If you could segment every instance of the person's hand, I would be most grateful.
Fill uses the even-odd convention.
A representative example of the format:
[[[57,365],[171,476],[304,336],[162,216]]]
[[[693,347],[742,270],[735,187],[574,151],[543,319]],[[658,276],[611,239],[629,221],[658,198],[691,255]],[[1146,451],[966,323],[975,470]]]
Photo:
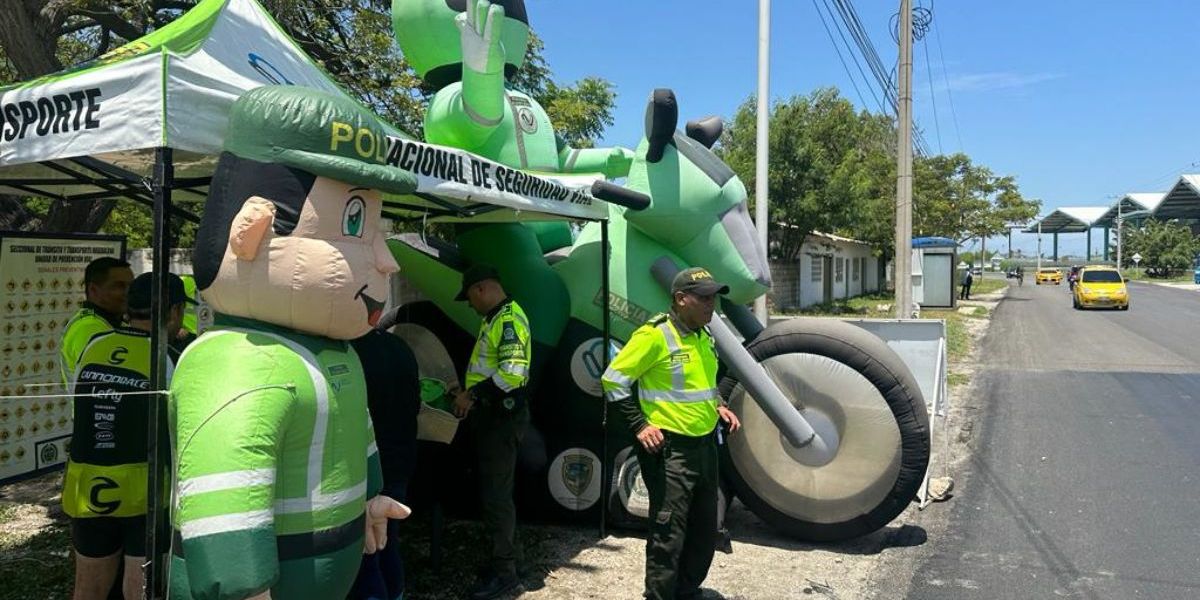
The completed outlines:
[[[740,421],[734,412],[726,406],[718,406],[717,411],[720,418],[728,425],[730,435],[740,429]]]
[[[653,453],[657,453],[662,446],[664,441],[664,437],[660,429],[652,425],[647,425],[638,432],[637,437],[638,441],[647,452]]]
[[[388,496],[378,495],[366,502],[366,514],[364,554],[372,554],[384,548],[387,542],[387,519],[403,519],[411,514],[411,509]]]
[[[457,418],[465,418],[474,405],[474,401],[471,399],[469,391],[465,390],[459,390],[455,393],[454,404],[454,413]]]
[[[460,41],[463,60],[467,67],[477,73],[495,73],[503,71],[505,63],[505,50],[501,42],[505,13],[503,6],[493,4],[487,0],[469,0],[465,11],[455,16],[455,23],[460,32]]]

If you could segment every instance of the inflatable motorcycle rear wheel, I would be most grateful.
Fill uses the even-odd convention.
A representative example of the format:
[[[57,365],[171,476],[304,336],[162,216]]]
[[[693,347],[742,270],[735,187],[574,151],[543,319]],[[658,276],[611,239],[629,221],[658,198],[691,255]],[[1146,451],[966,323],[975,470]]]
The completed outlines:
[[[835,320],[800,318],[769,326],[746,347],[802,414],[837,431],[837,454],[826,464],[812,465],[806,455],[791,446],[750,395],[731,375],[721,379],[720,390],[742,422],[742,431],[730,436],[726,447],[730,479],[739,498],[759,517],[785,534],[809,541],[837,541],[861,536],[887,525],[910,504],[921,484],[930,456],[928,412],[917,383],[898,355],[879,338],[851,324]]]

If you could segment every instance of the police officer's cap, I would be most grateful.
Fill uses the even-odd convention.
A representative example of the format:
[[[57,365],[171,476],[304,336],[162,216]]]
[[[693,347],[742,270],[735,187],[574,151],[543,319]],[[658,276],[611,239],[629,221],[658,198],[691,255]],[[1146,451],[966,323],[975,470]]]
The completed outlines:
[[[467,292],[471,286],[483,281],[491,279],[499,281],[499,277],[495,269],[487,265],[481,264],[476,264],[467,269],[463,276],[461,289],[455,298],[456,301],[463,301],[467,300]]]
[[[716,294],[728,294],[730,290],[728,286],[715,281],[712,276],[705,268],[693,267],[679,272],[673,280],[671,290],[673,295],[677,292],[685,292],[700,296],[708,296]]]

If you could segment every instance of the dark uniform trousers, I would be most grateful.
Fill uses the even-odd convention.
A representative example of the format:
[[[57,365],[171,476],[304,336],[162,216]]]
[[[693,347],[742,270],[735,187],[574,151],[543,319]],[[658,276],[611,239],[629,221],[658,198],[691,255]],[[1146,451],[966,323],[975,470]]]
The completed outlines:
[[[522,560],[522,552],[516,538],[516,513],[514,501],[515,470],[519,447],[530,422],[530,413],[526,404],[514,411],[505,410],[498,401],[478,403],[473,411],[474,429],[479,469],[482,515],[485,526],[493,541],[492,566],[497,576],[516,576],[516,562]]]
[[[699,597],[699,587],[706,577],[713,558],[717,527],[718,491],[718,454],[715,436],[711,434],[698,437],[687,436],[663,430],[664,442],[659,452],[652,454],[638,447],[638,461],[649,496],[649,526],[646,551],[645,597],[656,600],[683,599]]]

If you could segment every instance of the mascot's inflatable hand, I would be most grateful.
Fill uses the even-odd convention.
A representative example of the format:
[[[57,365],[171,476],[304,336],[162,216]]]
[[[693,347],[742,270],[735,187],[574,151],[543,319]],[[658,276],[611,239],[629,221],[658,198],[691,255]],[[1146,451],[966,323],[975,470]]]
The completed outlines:
[[[463,61],[467,68],[478,73],[498,73],[503,71],[505,66],[505,51],[501,41],[505,14],[503,6],[494,5],[487,0],[470,0],[465,11],[455,16],[455,23],[460,32]]]
[[[622,177],[627,176],[634,160],[635,155],[633,151],[620,147],[613,147],[608,157],[605,174],[610,177]]]
[[[411,515],[411,509],[388,496],[378,495],[367,501],[365,541],[364,554],[372,554],[386,546],[387,538],[387,519],[403,519]]]

